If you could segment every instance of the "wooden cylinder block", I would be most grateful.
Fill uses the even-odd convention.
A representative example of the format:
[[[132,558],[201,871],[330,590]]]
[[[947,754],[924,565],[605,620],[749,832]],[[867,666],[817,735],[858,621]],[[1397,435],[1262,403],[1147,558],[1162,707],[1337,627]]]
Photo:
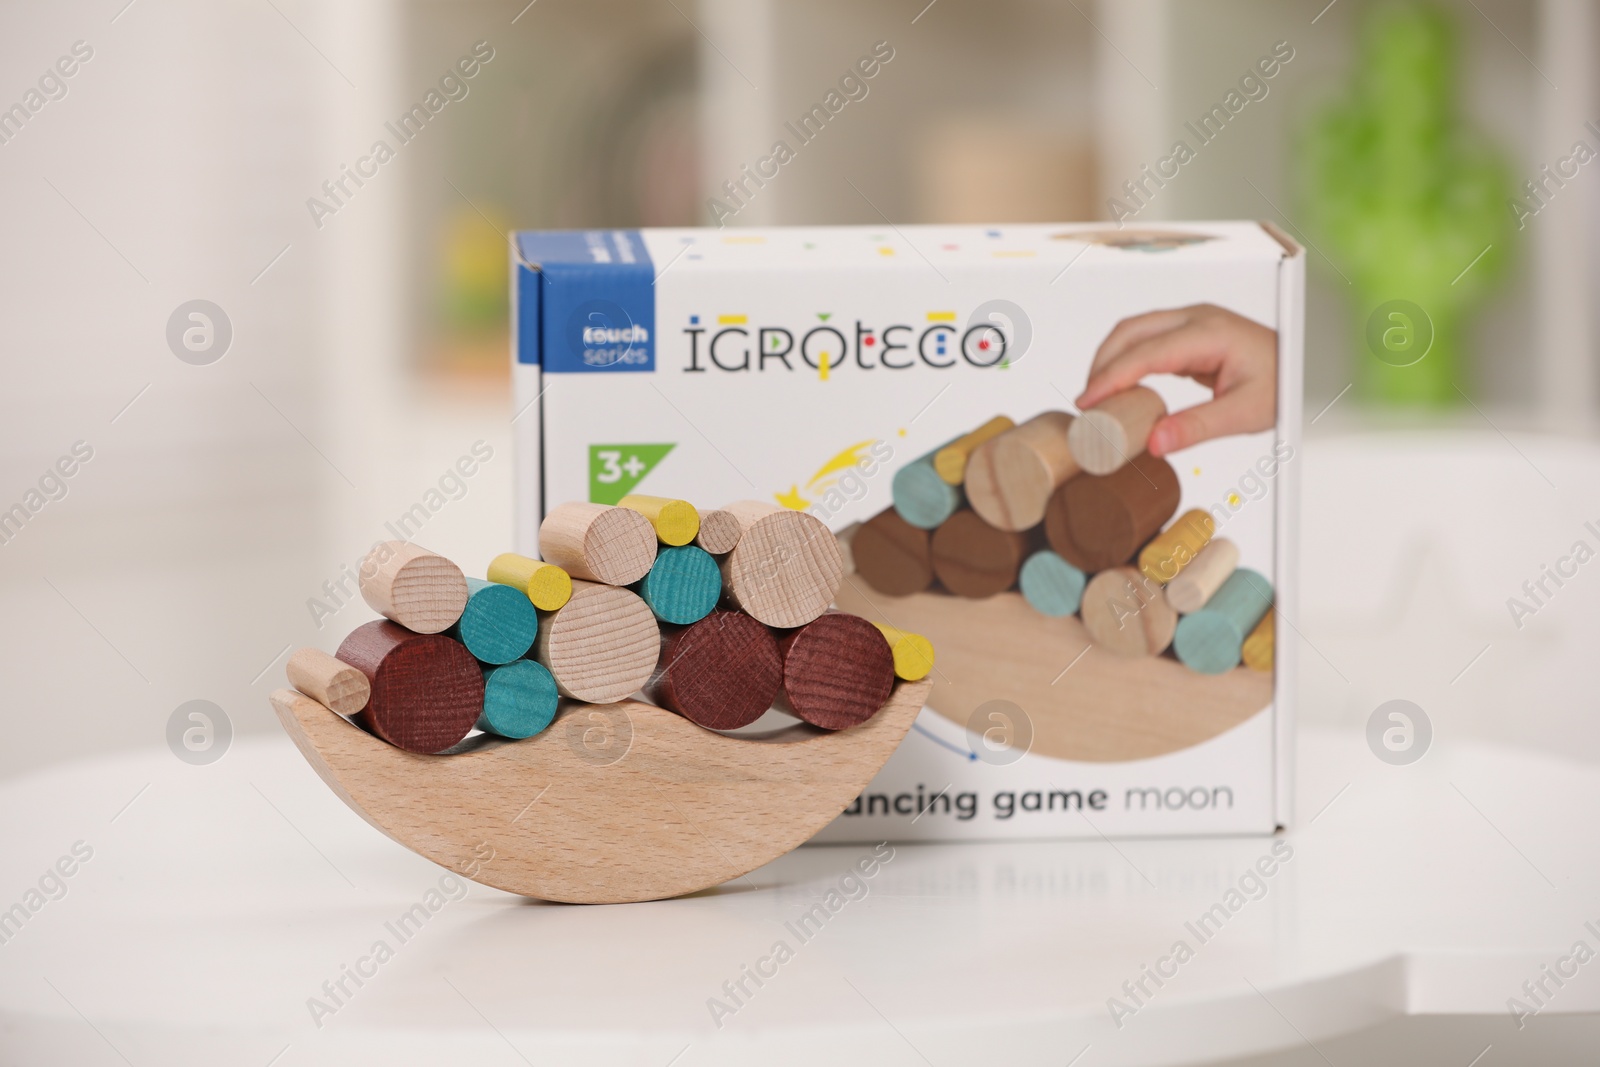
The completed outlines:
[[[951,441],[901,467],[895,472],[891,485],[893,506],[907,523],[923,529],[933,529],[943,522],[963,504],[962,489],[945,481],[935,468],[934,459],[939,452],[954,445],[957,441]]]
[[[371,687],[367,704],[353,720],[369,732],[406,751],[429,754],[441,752],[461,741],[475,725],[483,706],[484,684],[480,666],[461,643],[440,634],[417,634],[392,621],[378,620],[359,626],[342,642],[336,657],[363,672]]]
[[[671,546],[681,546],[689,544],[699,534],[700,518],[695,507],[687,501],[668,498],[635,494],[622,497],[619,506],[639,512],[652,524],[660,543]]]
[[[843,560],[836,538],[821,521],[809,514],[747,499],[725,507],[739,522],[742,531],[737,545],[721,562],[725,593],[732,604],[768,626],[790,628],[804,625],[821,615],[834,600],[843,577]]]
[[[1138,657],[1158,655],[1172,643],[1178,623],[1177,615],[1166,602],[1158,585],[1145,578],[1137,569],[1130,566],[1119,566],[1097,573],[1084,590],[1081,608],[1084,625],[1096,645],[1121,656]]]
[[[962,485],[971,454],[984,443],[1015,427],[1015,423],[1011,418],[1001,415],[991,419],[973,431],[960,437],[938,450],[934,455],[934,466],[941,479],[953,486]]]
[[[944,587],[955,595],[977,599],[990,597],[1011,588],[1028,553],[1029,539],[1025,534],[997,528],[986,522],[969,508],[958,512],[937,529],[930,540],[933,571]]]
[[[878,592],[891,596],[907,596],[924,590],[933,582],[933,567],[929,532],[905,521],[895,509],[890,508],[861,524],[850,538],[850,549],[856,572],[865,583]]]
[[[1050,500],[1045,526],[1050,547],[1078,568],[1091,573],[1130,562],[1144,543],[1157,533],[1176,510],[1180,499],[1179,477],[1167,461],[1143,453],[1109,476],[1078,475],[1060,487]]]
[[[621,586],[635,583],[648,572],[656,556],[657,534],[647,518],[632,509],[582,502],[567,502],[553,509],[542,522],[539,534],[541,555],[549,562],[561,567],[576,579]]]
[[[1172,581],[1209,543],[1215,531],[1215,519],[1203,509],[1192,509],[1180,516],[1164,531],[1149,542],[1139,553],[1139,568],[1151,580],[1165,584]]]
[[[742,531],[740,524],[735,516],[724,510],[718,509],[699,513],[699,528],[695,541],[698,546],[713,555],[720,556],[732,551],[737,544]]]
[[[1246,666],[1258,672],[1273,673],[1275,654],[1275,615],[1269,611],[1261,620],[1245,641],[1242,648],[1241,656]]]
[[[553,677],[547,668],[534,660],[521,659],[501,666],[486,666],[483,671],[485,689],[484,704],[476,725],[481,731],[512,739],[523,739],[540,733],[553,722],[558,709],[559,693]]]
[[[1107,398],[1094,407],[1083,412],[1071,427],[1069,445],[1073,456],[1083,470],[1093,475],[1108,475],[1125,465],[1145,449],[1151,431],[1158,420],[1168,413],[1160,395],[1145,386],[1135,386]]]
[[[1052,617],[1066,617],[1078,612],[1087,580],[1085,573],[1052,550],[1042,549],[1029,556],[1022,566],[1018,580],[1019,589],[1026,600],[1037,612]]]
[[[1237,667],[1241,661],[1244,640],[1272,608],[1272,589],[1265,577],[1247,567],[1235,570],[1200,610],[1184,616],[1177,628],[1174,649],[1180,661],[1199,673],[1220,674]]]
[[[650,571],[634,588],[660,621],[673,624],[690,624],[705,618],[716,606],[722,591],[721,572],[716,561],[709,553],[694,545],[685,544],[680,546],[667,546],[660,549]]]
[[[592,703],[612,703],[633,694],[648,681],[659,653],[660,631],[656,619],[644,601],[626,589],[576,579],[572,599],[559,611],[542,617],[534,656],[551,672],[562,695]]]
[[[781,637],[778,642],[782,660],[783,684],[777,706],[804,721],[827,730],[847,729],[871,718],[888,699],[895,683],[894,662],[888,641],[876,626],[857,616],[832,611]]]
[[[370,694],[370,682],[360,670],[317,649],[301,647],[291,655],[286,666],[287,679],[296,689],[346,718],[354,716],[367,704]]]
[[[457,622],[466,603],[467,586],[460,568],[450,560],[408,542],[388,541],[375,546],[360,566],[358,580],[363,598],[374,610],[416,633],[429,634],[442,632]]]
[[[979,516],[996,528],[1013,531],[1027,530],[1041,522],[1053,491],[1080,470],[1066,443],[1073,417],[1067,413],[1045,412],[979,446],[968,460],[964,485],[968,501]]]
[[[535,607],[542,611],[554,611],[565,605],[570,598],[572,590],[571,577],[566,571],[556,565],[513,553],[504,553],[492,559],[487,571],[487,580],[522,590]]]
[[[1239,551],[1235,543],[1225,538],[1219,538],[1212,541],[1174,578],[1167,583],[1165,595],[1170,605],[1182,615],[1200,610],[1234,571],[1239,561]]]
[[[667,629],[663,634],[657,666],[644,691],[654,702],[705,728],[717,730],[736,729],[754,722],[774,704],[782,681],[781,660],[773,631],[740,612],[716,611],[691,626]]]
[[[532,646],[538,632],[538,613],[526,594],[511,586],[467,577],[469,593],[467,604],[450,635],[461,642],[476,659],[489,665],[505,664],[525,656]]]
[[[932,643],[925,636],[907,631],[882,623],[873,623],[889,643],[893,662],[895,675],[902,680],[911,681],[921,680],[932,670],[934,663],[934,649]]]

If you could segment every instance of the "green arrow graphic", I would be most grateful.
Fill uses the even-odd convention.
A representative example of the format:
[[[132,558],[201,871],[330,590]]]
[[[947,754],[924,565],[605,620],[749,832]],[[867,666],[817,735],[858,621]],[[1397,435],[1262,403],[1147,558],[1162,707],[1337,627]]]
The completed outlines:
[[[675,447],[675,443],[656,444],[597,444],[589,446],[589,494],[591,502],[615,505],[635,488]]]

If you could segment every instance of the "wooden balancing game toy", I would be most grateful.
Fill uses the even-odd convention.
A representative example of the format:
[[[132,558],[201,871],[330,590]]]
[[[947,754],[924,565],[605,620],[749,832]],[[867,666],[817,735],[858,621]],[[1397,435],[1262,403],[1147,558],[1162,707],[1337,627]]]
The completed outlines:
[[[539,530],[541,560],[505,553],[489,563],[484,580],[467,577],[454,562],[411,543],[377,544],[359,570],[362,598],[385,618],[356,627],[333,654],[301,648],[287,662],[288,688],[270,695],[279,719],[318,774],[359,815],[390,838],[454,872],[496,888],[552,901],[595,903],[642,901],[692,893],[741,876],[805,842],[841,813],[887,761],[926,702],[934,649],[926,638],[832,609],[845,573],[840,543],[811,515],[751,500],[704,512],[681,500],[631,495],[615,506],[571,502],[552,509]],[[721,733],[749,726],[774,706],[799,721],[759,737]],[[1244,616],[1231,615],[1195,640],[1214,657]]]
[[[1239,565],[1239,548],[1217,534],[1214,515],[1198,508],[1179,515],[1180,481],[1171,464],[1146,452],[1146,440],[1167,409],[1158,393],[1139,385],[1079,414],[1046,412],[1019,424],[1001,415],[902,467],[893,478],[893,507],[841,533],[856,577],[841,590],[839,607],[873,619],[913,627],[939,647],[942,683],[929,696],[932,709],[961,726],[984,701],[1006,699],[1025,709],[1032,722],[1034,753],[1078,761],[1122,761],[1153,757],[1198,744],[1248,719],[1272,701],[1273,592],[1265,576]]]

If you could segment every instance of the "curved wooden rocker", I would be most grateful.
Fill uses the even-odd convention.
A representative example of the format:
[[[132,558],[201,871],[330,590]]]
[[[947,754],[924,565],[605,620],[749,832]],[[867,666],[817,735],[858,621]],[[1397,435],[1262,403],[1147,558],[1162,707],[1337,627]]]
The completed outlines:
[[[1167,657],[1124,658],[1094,646],[1080,618],[1051,618],[1034,611],[1016,591],[982,599],[967,599],[936,591],[891,598],[871,590],[857,577],[846,580],[836,600],[839,609],[925,635],[938,650],[929,707],[964,728],[974,710],[991,699],[1009,700],[1025,712],[1033,726],[1032,752],[1060,759],[1103,763],[1144,759],[1187,748],[1226,732],[1265,709],[1273,699],[1273,676],[1240,667],[1221,675],[1202,675]]]
[[[830,733],[801,724],[761,738],[731,737],[707,731],[665,709],[634,701],[605,705],[571,704],[545,732],[526,740],[479,739],[470,749],[447,755],[418,755],[390,746],[300,692],[281,688],[270,695],[280,721],[321,778],[366,821],[402,845],[467,878],[523,896],[573,903],[618,903],[666,898],[702,890],[739,877],[802,844],[843,811],[885,763],[919,714],[931,684],[902,682],[875,717],[849,730]]]

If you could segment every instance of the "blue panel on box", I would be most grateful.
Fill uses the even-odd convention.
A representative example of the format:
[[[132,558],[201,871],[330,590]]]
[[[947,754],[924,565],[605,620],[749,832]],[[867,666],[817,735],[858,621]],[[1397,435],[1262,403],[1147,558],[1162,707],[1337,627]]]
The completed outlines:
[[[539,359],[546,373],[654,371],[655,311],[654,267],[638,230],[528,231],[517,235],[519,252],[539,276]]]

